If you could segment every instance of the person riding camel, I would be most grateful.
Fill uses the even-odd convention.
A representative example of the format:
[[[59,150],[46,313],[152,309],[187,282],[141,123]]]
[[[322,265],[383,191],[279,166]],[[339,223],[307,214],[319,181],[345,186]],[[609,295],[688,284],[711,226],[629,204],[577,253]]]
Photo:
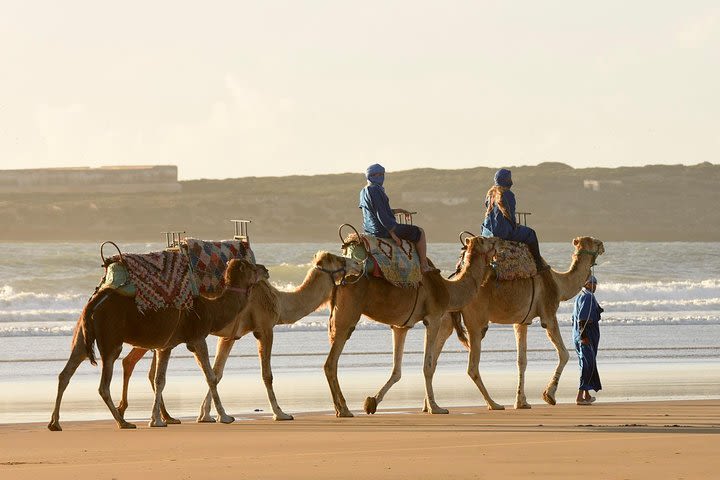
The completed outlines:
[[[426,235],[423,229],[414,225],[398,224],[395,219],[395,213],[410,213],[403,209],[390,209],[389,199],[383,187],[385,170],[380,164],[372,164],[366,170],[367,185],[360,191],[359,200],[359,207],[362,211],[363,217],[363,228],[365,233],[379,238],[392,238],[399,247],[403,239],[415,244],[419,258],[421,268],[423,272],[436,271],[433,267],[429,266],[426,255],[427,249]]]
[[[482,235],[488,237],[498,237],[502,239],[526,243],[534,259],[538,272],[549,268],[540,255],[539,244],[536,233],[533,229],[517,223],[515,213],[516,200],[514,194],[510,189],[513,184],[510,170],[502,168],[496,172],[494,178],[494,185],[488,190],[485,200],[486,212],[482,227]]]

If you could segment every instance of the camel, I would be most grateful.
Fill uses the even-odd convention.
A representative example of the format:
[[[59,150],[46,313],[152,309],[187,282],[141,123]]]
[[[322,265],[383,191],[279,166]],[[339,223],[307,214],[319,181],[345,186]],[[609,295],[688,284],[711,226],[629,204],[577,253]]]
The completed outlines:
[[[465,266],[455,280],[451,281],[441,277],[438,271],[424,273],[421,284],[413,289],[395,286],[384,279],[367,276],[360,277],[357,283],[346,285],[338,289],[335,307],[332,311],[329,326],[329,337],[331,348],[324,366],[337,417],[352,417],[340,388],[337,376],[338,361],[344,346],[362,315],[391,326],[399,341],[393,350],[396,357],[402,354],[402,348],[407,330],[421,320],[426,326],[424,367],[425,385],[425,404],[434,415],[448,413],[447,409],[441,408],[435,401],[432,386],[432,379],[436,365],[433,348],[440,325],[441,316],[449,309],[460,309],[473,298],[489,270],[487,266],[495,251],[496,239],[474,237],[466,240],[467,253]],[[392,383],[388,383],[375,397],[366,401],[366,411],[374,409]],[[374,401],[375,405],[367,405]]]
[[[143,314],[139,312],[133,298],[121,295],[112,289],[101,290],[89,300],[82,313],[75,329],[70,357],[59,376],[58,390],[54,409],[48,428],[52,431],[60,431],[59,412],[62,396],[72,376],[82,361],[87,358],[96,366],[94,347],[96,341],[103,364],[99,391],[120,429],[135,428],[135,425],[126,421],[112,402],[110,390],[114,362],[121,353],[123,343],[156,350],[158,362],[154,382],[155,396],[150,427],[168,426],[160,416],[160,401],[165,382],[167,366],[172,348],[181,343],[185,343],[202,369],[213,396],[219,416],[223,423],[231,423],[235,419],[225,413],[216,389],[217,380],[211,368],[205,339],[210,332],[219,330],[233,321],[247,303],[249,290],[259,280],[265,268],[235,258],[229,262],[225,274],[225,291],[215,299],[196,298],[192,311],[168,308]]]
[[[541,325],[557,351],[558,363],[551,379],[541,397],[547,404],[556,405],[555,395],[561,375],[569,355],[562,339],[556,315],[560,302],[570,299],[578,293],[586,281],[598,256],[604,253],[603,242],[591,237],[578,237],[573,240],[574,250],[570,267],[567,272],[558,272],[551,269],[545,270],[533,278],[491,283],[480,288],[477,295],[460,311],[467,329],[467,337],[462,326],[459,313],[446,314],[443,318],[435,347],[435,357],[439,356],[447,339],[455,328],[461,342],[469,349],[468,374],[478,387],[490,410],[503,410],[503,406],[493,401],[483,384],[479,371],[481,343],[488,329],[488,323],[513,324],[517,347],[518,383],[515,405],[516,409],[532,408],[527,401],[524,390],[524,380],[527,363],[527,327],[535,317],[540,317]]]
[[[359,276],[362,272],[361,265],[354,260],[325,252],[317,252],[302,284],[293,291],[286,292],[278,290],[266,281],[259,282],[250,293],[247,306],[235,321],[218,330],[213,330],[212,334],[219,336],[213,370],[219,384],[222,377],[225,365],[235,341],[252,331],[257,340],[262,376],[266,389],[274,420],[293,420],[293,416],[284,413],[279,406],[272,386],[273,380],[270,361],[273,341],[273,326],[280,324],[292,324],[305,317],[329,301],[338,284],[343,282],[346,276]],[[127,407],[127,392],[129,379],[136,363],[148,350],[135,347],[123,361],[124,384],[122,401],[117,408],[122,414]],[[215,422],[210,413],[212,392],[209,391],[201,407],[198,422]],[[169,423],[180,423],[169,415],[161,402],[162,417]],[[154,365],[149,372],[152,380]]]

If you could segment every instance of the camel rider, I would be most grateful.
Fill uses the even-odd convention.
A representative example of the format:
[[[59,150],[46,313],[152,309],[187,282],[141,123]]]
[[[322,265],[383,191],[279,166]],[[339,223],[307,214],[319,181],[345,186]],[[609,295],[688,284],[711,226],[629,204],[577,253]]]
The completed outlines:
[[[372,164],[366,170],[367,185],[360,191],[359,200],[359,206],[363,214],[363,228],[366,234],[382,238],[392,238],[399,247],[402,239],[412,242],[416,245],[422,271],[433,271],[434,269],[428,265],[426,254],[426,237],[423,229],[413,225],[398,224],[395,219],[395,213],[410,213],[403,209],[390,209],[389,200],[383,187],[385,168],[378,164]]]
[[[600,337],[599,322],[603,310],[595,298],[594,293],[596,289],[597,281],[595,276],[590,275],[581,291],[576,298],[572,315],[573,329],[573,339],[578,358],[581,372],[578,393],[576,399],[577,405],[588,405],[595,401],[595,397],[590,395],[589,390],[600,391],[602,387],[597,367],[597,352]]]
[[[482,226],[482,236],[498,237],[502,239],[526,243],[535,261],[538,272],[549,268],[540,255],[538,239],[534,230],[526,226],[517,224],[515,213],[516,200],[514,194],[510,189],[513,184],[510,169],[499,169],[494,176],[495,184],[488,190],[485,201],[486,213]]]

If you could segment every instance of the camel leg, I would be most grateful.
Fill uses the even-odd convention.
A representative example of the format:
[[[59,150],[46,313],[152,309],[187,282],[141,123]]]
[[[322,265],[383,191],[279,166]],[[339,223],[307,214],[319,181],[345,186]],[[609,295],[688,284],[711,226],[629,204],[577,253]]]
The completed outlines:
[[[148,350],[138,347],[134,347],[122,361],[123,375],[123,382],[122,397],[120,402],[117,407],[117,408],[120,413],[123,417],[128,406],[128,390],[130,378],[138,361],[143,357]]]
[[[135,428],[135,425],[125,421],[123,417],[115,406],[111,397],[110,388],[113,372],[114,362],[119,356],[122,350],[122,345],[119,345],[109,352],[104,352],[101,346],[100,351],[102,358],[102,372],[100,384],[98,391],[100,395],[108,407],[116,422],[119,428],[124,429],[131,428]]]
[[[334,333],[330,339],[331,347],[324,365],[324,369],[333,400],[337,417],[354,417],[348,408],[340,387],[337,375],[337,370],[339,358],[346,343],[359,320],[360,313],[355,311],[349,312],[352,306],[348,305],[344,312],[338,307],[334,312],[331,321],[335,325]]]
[[[518,378],[517,392],[516,393],[515,409],[530,409],[531,405],[527,401],[525,394],[525,375],[527,364],[527,325],[523,324],[514,324],[514,331],[516,339],[516,347]]]
[[[222,378],[225,366],[235,342],[235,338],[227,338],[219,337],[218,340],[216,352],[213,369],[218,384]],[[198,423],[212,423],[216,420],[211,416],[210,412],[212,404],[212,391],[209,389],[201,406],[201,410],[197,420]]]
[[[160,396],[160,410],[162,419],[168,424],[181,424],[180,420],[175,418],[170,415],[166,408],[162,394]],[[153,356],[150,367],[148,373],[148,378],[152,389],[155,393],[155,379],[157,363],[157,357],[156,352],[153,352]]]
[[[569,358],[569,354],[566,347],[563,342],[555,312],[546,320],[546,334],[553,344],[558,354],[558,363],[553,376],[547,386],[543,394],[543,400],[551,405],[556,405],[555,395],[562,372]]]
[[[154,355],[154,368],[150,368],[154,375],[154,384],[153,388],[155,393],[151,417],[149,424],[150,427],[166,427],[167,425],[161,415],[161,411],[162,393],[164,389],[166,381],[166,372],[172,348],[156,349]]]
[[[287,414],[282,411],[277,402],[273,387],[273,377],[271,369],[271,354],[273,342],[273,332],[271,328],[266,331],[259,332],[257,340],[259,358],[260,358],[262,378],[265,385],[269,402],[273,411],[273,417],[275,421],[286,420],[293,420],[293,416]]]
[[[409,328],[397,327],[392,327],[393,341],[393,369],[390,377],[384,385],[376,394],[374,397],[367,397],[364,404],[364,409],[367,414],[374,414],[379,404],[392,386],[401,379],[401,372],[405,341]]]
[[[433,350],[435,361],[438,361],[447,340],[453,331],[453,325],[449,315],[445,314],[442,319]],[[430,411],[427,403],[427,399],[424,399],[422,412],[427,413]]]
[[[76,340],[74,343],[70,356],[64,368],[59,375],[58,380],[58,388],[55,405],[50,421],[47,428],[52,431],[62,431],[59,421],[59,413],[62,396],[77,368],[87,357],[84,344],[84,340],[81,332],[78,332]]]
[[[226,413],[222,405],[217,389],[218,380],[210,364],[206,340],[203,338],[195,342],[188,343],[188,347],[193,353],[198,364],[201,368],[204,374],[212,395],[212,399],[215,405],[218,416],[218,420],[222,423],[228,424],[234,422],[234,418]]]
[[[431,320],[427,319],[427,322],[424,347],[424,358],[423,371],[425,379],[425,392],[426,390],[425,404],[428,408],[429,412],[433,414],[448,414],[448,410],[437,405],[435,401],[432,383],[433,378],[437,363],[434,353],[435,343],[437,338],[440,325],[441,317],[439,317]]]
[[[487,325],[483,325],[478,331],[477,327],[473,328],[468,324],[468,338],[470,346],[470,351],[468,361],[467,373],[479,389],[486,403],[489,410],[504,410],[504,406],[497,403],[491,398],[482,380],[479,369],[479,365],[481,354],[481,343],[487,331]]]

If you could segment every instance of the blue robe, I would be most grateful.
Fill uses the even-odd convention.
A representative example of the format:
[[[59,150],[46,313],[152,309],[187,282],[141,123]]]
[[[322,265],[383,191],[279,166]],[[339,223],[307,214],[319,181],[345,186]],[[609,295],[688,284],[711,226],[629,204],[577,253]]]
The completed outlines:
[[[576,298],[572,315],[573,327],[573,339],[578,358],[581,372],[579,386],[579,390],[589,390],[600,391],[602,387],[597,367],[596,358],[600,339],[599,320],[603,310],[599,305],[592,292],[584,288]],[[585,344],[581,343],[581,338],[586,338],[590,341]]]
[[[362,211],[363,215],[363,228],[365,232],[373,236],[384,238],[391,238],[390,231],[394,230],[397,225],[395,217],[389,204],[389,199],[382,186],[374,183],[370,183],[360,191],[359,200],[359,207]]]
[[[515,216],[516,200],[513,192],[508,189],[502,193],[502,202],[511,218],[506,218],[502,213],[498,205],[494,205],[492,209],[485,218],[482,225],[482,236],[489,237],[497,237],[502,239],[520,242],[528,244],[537,242],[536,232],[532,229],[526,226],[517,224],[515,220]],[[485,205],[487,209],[490,200],[486,198]]]

